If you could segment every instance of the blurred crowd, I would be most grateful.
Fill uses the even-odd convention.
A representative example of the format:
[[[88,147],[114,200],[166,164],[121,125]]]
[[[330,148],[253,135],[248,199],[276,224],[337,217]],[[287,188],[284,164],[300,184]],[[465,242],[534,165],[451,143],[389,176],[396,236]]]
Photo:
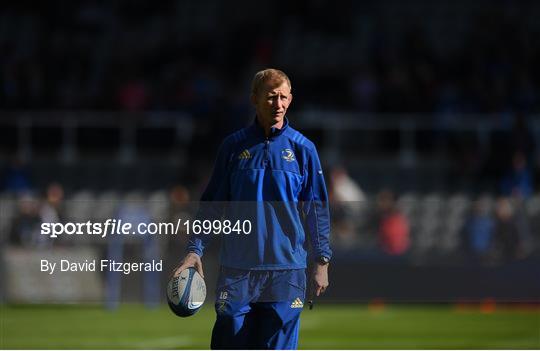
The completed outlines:
[[[367,256],[373,259],[387,259],[391,257],[409,259],[414,262],[430,262],[449,263],[464,262],[484,264],[500,264],[540,254],[540,194],[532,192],[531,184],[525,181],[512,182],[506,177],[501,180],[501,191],[495,196],[489,194],[469,195],[462,193],[447,194],[439,193],[422,194],[416,193],[397,194],[389,189],[384,189],[370,196],[366,195],[361,188],[347,173],[343,167],[337,167],[332,172],[330,179],[330,207],[332,211],[333,228],[332,241],[336,251],[354,259],[363,259]]]
[[[475,263],[485,265],[505,263],[540,254],[540,194],[534,190],[529,177],[521,173],[522,158],[517,155],[516,169],[500,180],[501,190],[496,193],[475,194],[457,193],[419,193],[411,192],[399,194],[389,188],[367,194],[343,166],[334,166],[329,173],[329,197],[332,216],[332,245],[338,256],[354,259],[389,260],[396,259],[418,263]],[[16,181],[11,181],[13,188],[5,188],[1,194],[2,204],[2,232],[9,234],[3,238],[3,245],[40,249],[56,246],[93,245],[97,243],[78,238],[64,236],[54,240],[39,234],[41,222],[69,222],[104,221],[112,217],[133,223],[154,222],[176,222],[177,218],[190,219],[196,211],[199,185],[175,185],[169,191],[159,190],[148,192],[136,190],[125,192],[81,190],[65,196],[61,183],[51,183],[43,194],[36,191],[24,175],[19,174]],[[141,254],[148,259],[166,254],[174,257],[185,248],[187,236],[181,235],[167,238],[143,236],[135,243],[143,249]],[[115,259],[122,259],[125,242],[108,238],[101,246],[103,255]]]
[[[280,67],[291,74],[296,107],[328,108],[381,113],[433,113],[442,124],[457,113],[496,113],[505,124],[505,114],[512,111],[539,112],[540,72],[536,63],[540,58],[540,47],[536,43],[539,32],[538,18],[540,6],[536,1],[506,1],[446,2],[414,1],[405,3],[393,1],[296,1],[281,7],[242,1],[233,5],[215,0],[169,0],[153,3],[142,1],[103,2],[94,0],[67,2],[55,0],[42,4],[17,2],[5,5],[0,13],[2,28],[0,32],[1,65],[0,80],[0,106],[9,109],[54,109],[181,110],[199,118],[243,119],[249,110],[246,99],[249,79],[256,69],[269,65]]]
[[[486,263],[522,258],[538,250],[538,173],[539,160],[528,117],[540,113],[540,44],[540,2],[524,0],[519,2],[482,0],[472,2],[394,1],[296,1],[279,6],[244,0],[232,4],[216,0],[167,0],[154,3],[137,0],[109,2],[93,0],[70,2],[56,0],[43,3],[16,2],[4,5],[0,13],[0,107],[5,110],[110,110],[131,112],[163,110],[185,112],[210,132],[196,131],[188,153],[190,168],[183,171],[197,178],[199,170],[193,170],[202,154],[209,159],[222,136],[244,125],[253,117],[248,98],[250,78],[257,69],[274,65],[290,73],[295,97],[293,111],[352,111],[360,118],[408,113],[431,119],[425,136],[418,130],[419,148],[435,149],[444,144],[444,157],[460,159],[447,177],[464,180],[475,190],[494,178],[497,184],[487,189],[491,195],[482,196],[474,193],[397,193],[392,183],[388,189],[366,189],[344,167],[330,164],[329,185],[334,224],[334,246],[345,252],[364,252],[376,249],[385,257],[463,256]],[[9,244],[36,247],[51,245],[33,234],[41,221],[64,221],[88,210],[65,205],[64,190],[72,184],[53,183],[41,194],[24,165],[15,160],[6,170],[1,183],[3,225]],[[188,184],[184,187],[135,197],[141,202],[162,204],[160,215],[196,197],[198,185]],[[123,196],[90,190],[80,199],[70,192],[67,198],[70,203],[95,203],[96,219],[121,213]],[[499,128],[488,136],[487,147],[471,141],[461,129],[452,134],[452,126],[466,121],[472,113],[493,119]],[[369,149],[375,158],[384,151]],[[162,184],[163,190],[174,185]]]
[[[0,239],[0,247],[21,248],[29,251],[42,250],[46,251],[54,248],[85,247],[92,247],[100,258],[121,262],[137,260],[147,262],[163,260],[165,264],[165,272],[170,272],[187,246],[187,235],[181,231],[177,235],[161,236],[138,233],[129,236],[111,235],[102,240],[91,240],[88,235],[60,235],[55,238],[41,234],[41,223],[76,223],[97,222],[104,223],[108,220],[114,220],[118,223],[131,223],[132,228],[137,228],[138,224],[152,222],[175,223],[178,218],[189,221],[195,208],[190,202],[190,193],[184,186],[176,185],[168,192],[158,191],[146,196],[136,190],[126,194],[79,192],[67,197],[61,184],[51,182],[43,194],[38,193],[32,188],[19,188],[15,191],[4,192],[0,194],[0,208],[1,212],[0,231],[3,235]],[[142,297],[147,307],[157,307],[161,298],[160,273],[155,271],[144,271],[142,275]],[[122,282],[126,277],[120,272],[108,271],[104,274],[106,308],[116,309],[122,300]]]

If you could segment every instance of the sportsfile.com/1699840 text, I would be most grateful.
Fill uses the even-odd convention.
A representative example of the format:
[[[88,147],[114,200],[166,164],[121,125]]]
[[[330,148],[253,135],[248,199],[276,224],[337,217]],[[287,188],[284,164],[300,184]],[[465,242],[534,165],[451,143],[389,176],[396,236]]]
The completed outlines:
[[[145,234],[156,235],[197,234],[250,234],[252,230],[252,224],[250,220],[239,220],[233,221],[225,219],[205,220],[183,220],[179,218],[175,223],[171,222],[146,222],[136,223],[126,222],[120,219],[108,219],[104,222],[69,222],[65,223],[55,222],[45,222],[41,224],[41,235],[46,235],[52,238],[56,238],[62,235],[94,235],[104,238],[108,235],[143,235]]]

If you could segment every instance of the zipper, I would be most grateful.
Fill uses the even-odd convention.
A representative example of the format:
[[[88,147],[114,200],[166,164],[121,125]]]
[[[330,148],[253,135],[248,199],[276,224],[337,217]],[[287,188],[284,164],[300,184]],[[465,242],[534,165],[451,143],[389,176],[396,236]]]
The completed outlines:
[[[264,164],[265,168],[266,168],[269,162],[270,155],[269,151],[269,147],[270,141],[268,137],[265,140],[265,155]]]

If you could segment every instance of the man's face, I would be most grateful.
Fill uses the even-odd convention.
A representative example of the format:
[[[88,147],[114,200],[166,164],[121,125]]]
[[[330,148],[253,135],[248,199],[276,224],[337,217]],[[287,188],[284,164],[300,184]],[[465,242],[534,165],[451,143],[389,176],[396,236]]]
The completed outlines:
[[[255,107],[257,115],[261,124],[264,126],[272,126],[280,123],[283,121],[288,108],[292,100],[291,90],[286,81],[269,81],[264,84],[256,95],[254,93],[251,97],[251,100]]]

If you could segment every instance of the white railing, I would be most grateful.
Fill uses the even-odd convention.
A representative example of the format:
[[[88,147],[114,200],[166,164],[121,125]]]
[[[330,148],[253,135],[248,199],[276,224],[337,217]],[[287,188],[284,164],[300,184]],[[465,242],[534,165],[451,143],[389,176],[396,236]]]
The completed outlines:
[[[124,163],[134,162],[137,158],[136,144],[136,128],[170,128],[175,130],[175,137],[181,146],[191,143],[196,123],[205,123],[204,120],[195,121],[189,114],[178,112],[145,112],[135,113],[102,111],[50,111],[44,112],[22,111],[2,111],[0,115],[0,129],[8,126],[16,129],[16,154],[22,160],[31,161],[35,151],[32,145],[32,127],[59,127],[62,131],[59,159],[67,163],[78,160],[77,139],[77,130],[86,127],[96,127],[117,128],[119,132],[119,142],[118,159]],[[510,130],[512,118],[502,115],[457,115],[442,119],[434,115],[396,114],[392,115],[368,114],[335,111],[305,110],[291,113],[292,124],[298,129],[308,132],[314,129],[322,131],[324,149],[320,150],[325,159],[339,159],[339,155],[343,154],[343,132],[357,131],[361,132],[393,130],[399,133],[399,150],[396,161],[405,166],[413,166],[418,159],[414,143],[415,133],[420,130],[447,131],[473,133],[481,148],[488,148],[490,134],[495,131]],[[540,115],[535,115],[528,118],[528,126],[536,140],[540,140]]]

